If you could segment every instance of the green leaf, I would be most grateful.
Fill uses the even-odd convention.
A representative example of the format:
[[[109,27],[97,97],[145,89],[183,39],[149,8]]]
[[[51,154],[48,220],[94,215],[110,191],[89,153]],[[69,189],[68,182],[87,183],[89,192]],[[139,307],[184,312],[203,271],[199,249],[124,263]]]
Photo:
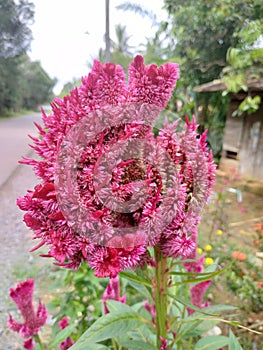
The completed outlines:
[[[237,308],[237,307],[229,305],[224,305],[219,304],[221,305],[211,305],[207,307],[202,309],[205,312],[211,314],[220,313],[224,311],[229,311],[236,310]]]
[[[185,335],[190,336],[197,335],[192,331],[195,331],[198,326],[202,323],[202,320],[198,319],[191,319],[189,318],[187,322],[187,320],[183,320],[184,324],[180,327],[178,332],[177,333],[176,338],[177,342],[185,337]]]
[[[157,350],[157,347],[154,346],[148,343],[142,341],[134,340],[123,340],[125,341],[120,341],[120,345],[130,350]]]
[[[194,331],[194,335],[200,336],[201,335],[207,332],[216,326],[220,321],[221,320],[212,320],[212,319],[208,317],[207,320],[203,320],[196,328]]]
[[[127,279],[132,281],[146,286],[147,287],[152,288],[152,285],[150,281],[144,278],[133,273],[126,272],[122,272],[118,275],[120,276]]]
[[[126,338],[124,337],[121,338],[121,341],[132,340],[140,341],[149,343],[154,344],[155,344],[156,340],[156,336],[154,327],[152,324],[152,327],[146,324],[144,324],[137,329],[132,331],[129,331]],[[152,339],[152,343],[151,341]]]
[[[194,348],[194,350],[217,350],[221,347],[223,347],[229,344],[229,338],[225,336],[206,336],[208,337],[201,338],[196,344]]]
[[[223,269],[212,272],[206,275],[208,276],[204,277],[200,277],[194,278],[179,282],[175,282],[172,286],[176,286],[184,284],[194,283],[195,284],[200,282],[205,281],[212,279],[217,276],[221,274],[227,269],[231,266],[231,264],[227,264]]]
[[[111,338],[116,338],[125,334],[129,331],[137,328],[144,323],[144,319],[138,313],[125,311],[121,312],[116,311],[105,315],[98,319],[79,339],[71,348],[71,350],[86,350],[90,344],[102,341]]]
[[[151,289],[152,291],[152,286],[151,281],[150,281],[142,276],[139,276],[137,275],[133,272],[121,272],[119,275],[127,280],[130,285],[148,300],[151,300],[152,298]]]
[[[89,344],[89,345],[88,349],[91,350],[107,350],[109,349],[108,346],[107,346],[100,344]],[[72,348],[71,346],[70,350]]]
[[[181,272],[173,271],[168,273],[171,275],[186,276],[210,276],[211,274],[211,272],[198,273],[190,272]]]
[[[192,304],[191,303],[191,302],[180,298],[175,295],[171,295],[169,292],[168,295],[176,301],[193,310],[201,313],[206,314],[206,313],[202,311],[203,310],[197,307]],[[210,315],[209,313],[208,315]]]
[[[128,282],[128,283],[131,287],[135,289],[139,294],[143,296],[148,300],[152,300],[152,296],[149,290],[151,288],[146,287],[143,285],[139,283],[131,281],[130,279]]]
[[[237,339],[231,330],[229,330],[229,350],[243,350],[243,349],[239,343]]]
[[[61,331],[56,335],[54,339],[49,346],[51,349],[58,345],[62,342],[68,337],[69,337],[72,332],[76,327],[76,324],[72,324],[70,325]]]
[[[132,305],[132,309],[136,312],[140,312],[138,311],[141,310],[143,308],[144,308],[145,301],[140,301],[142,302],[138,302]]]
[[[118,301],[109,299],[109,300],[106,301],[107,306],[110,312],[134,312],[134,311],[131,307],[126,304],[124,304]]]

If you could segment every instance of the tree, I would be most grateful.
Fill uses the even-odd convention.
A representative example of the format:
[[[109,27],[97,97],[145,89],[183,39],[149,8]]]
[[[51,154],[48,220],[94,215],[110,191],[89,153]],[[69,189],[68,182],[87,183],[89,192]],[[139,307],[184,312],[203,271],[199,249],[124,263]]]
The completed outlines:
[[[220,77],[223,69],[228,65],[227,59],[232,51],[229,49],[244,45],[244,41],[238,33],[251,25],[258,19],[262,24],[263,10],[263,0],[164,0],[165,8],[168,13],[168,20],[159,24],[154,38],[149,39],[143,53],[147,63],[163,63],[169,61],[176,61],[180,64],[181,77],[178,83],[172,99],[168,106],[171,112],[171,117],[176,118],[195,113],[200,124],[200,130],[209,128],[208,140],[216,155],[219,157],[223,131],[229,99],[222,96],[220,92],[216,94],[206,93],[196,94],[192,91],[194,87],[203,83],[211,81]],[[138,4],[126,2],[117,8],[126,11],[131,11],[150,18],[156,23],[156,16]],[[255,33],[253,29],[248,35],[250,38],[255,37]],[[253,109],[256,101],[250,101]],[[253,56],[259,53],[254,51]],[[256,60],[252,60],[254,65]]]
[[[165,6],[169,15],[169,20],[162,24],[161,30],[166,30],[167,36],[175,39],[175,43],[172,55],[183,58],[184,62],[181,68],[183,72],[188,78],[189,85],[193,86],[210,81],[219,77],[222,70],[227,64],[226,59],[227,52],[230,47],[236,47],[240,39],[236,34],[250,22],[263,17],[263,4],[262,0],[178,0],[164,0]]]
[[[0,56],[4,58],[15,57],[25,52],[29,49],[32,38],[32,34],[28,26],[33,21],[34,9],[34,5],[26,0],[21,0],[17,2],[13,0],[0,0]]]
[[[40,105],[49,101],[53,98],[53,89],[57,79],[51,79],[45,71],[41,66],[39,61],[31,62],[28,56],[25,54],[23,63],[20,65],[21,75],[21,84],[20,88],[22,97],[22,107],[26,109],[37,109]]]
[[[30,47],[30,43],[32,39],[31,30],[27,27],[33,20],[33,4],[26,0],[15,1],[13,0],[0,0],[0,115],[6,110],[16,110],[20,108],[22,104],[21,99],[20,83],[21,71],[20,72],[21,57],[26,51]]]
[[[123,26],[119,24],[115,26],[115,34],[116,32],[117,41],[110,40],[111,43],[110,60],[116,64],[118,64],[122,66],[127,70],[132,59],[132,54],[131,52],[132,46],[129,45],[129,41],[130,37],[127,33],[126,30],[126,26]],[[103,62],[104,60],[105,54],[105,50],[101,49],[100,47],[98,55],[98,59]],[[92,65],[90,62],[89,64],[90,68]]]
[[[191,89],[198,85],[220,78],[223,70],[228,65],[227,58],[231,48],[236,48],[242,44],[242,38],[237,34],[243,30],[250,24],[257,20],[261,21],[263,14],[263,0],[164,0],[165,7],[169,16],[168,20],[160,26],[158,33],[166,32],[166,39],[170,44],[171,49],[170,56],[174,58],[179,57],[181,74],[183,78],[185,86]],[[197,93],[193,95],[195,103],[195,109],[201,129],[209,128],[208,140],[215,154],[219,157],[222,141],[222,137],[228,105],[229,99],[220,93]]]
[[[258,95],[250,96],[248,89],[248,83],[252,81],[258,81],[263,78],[263,47],[261,41],[263,34],[263,27],[260,21],[256,20],[246,24],[237,35],[240,40],[238,47],[229,49],[227,53],[227,61],[229,65],[222,70],[222,79],[227,88],[223,93],[225,95],[229,92],[236,93],[243,90],[243,91],[248,93],[247,97],[241,102],[237,110],[233,112],[233,116],[240,115],[245,112],[249,114],[253,113],[258,109],[261,102],[261,97]]]
[[[142,4],[136,3],[132,3],[128,1],[127,1],[115,7],[119,10],[126,11],[130,11],[140,15],[140,16],[144,17],[148,17],[152,21],[153,25],[157,25],[158,23],[156,17],[156,16],[153,12],[146,8],[141,5]]]
[[[75,79],[77,78],[73,79],[74,80],[66,83],[65,83],[61,91],[58,96],[59,98],[63,98],[65,96],[70,94],[70,91],[74,89],[80,85],[81,85],[81,79]]]
[[[13,111],[17,111],[21,106],[21,97],[19,88],[20,80],[20,69],[19,71],[20,57],[12,57],[4,59],[4,58],[0,56],[0,116],[9,110]]]
[[[121,24],[117,24],[115,27],[115,32],[117,40],[116,42],[112,41],[111,40],[111,45],[114,51],[117,51],[123,54],[128,55],[132,55],[131,51],[132,47],[128,43],[131,36],[127,35],[126,28],[126,26],[122,26]]]
[[[109,11],[110,3],[109,5],[110,0],[105,0],[105,25],[106,23],[105,30],[105,45],[106,43],[105,52],[105,62],[109,62],[110,60],[110,37],[109,20]]]

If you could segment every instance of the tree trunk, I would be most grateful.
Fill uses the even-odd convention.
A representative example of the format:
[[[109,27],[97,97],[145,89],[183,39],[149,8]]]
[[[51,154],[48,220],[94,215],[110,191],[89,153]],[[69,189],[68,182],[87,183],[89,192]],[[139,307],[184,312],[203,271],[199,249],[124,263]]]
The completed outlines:
[[[110,37],[109,20],[109,4],[110,0],[105,0],[105,6],[106,20],[106,24],[105,41],[106,45],[105,52],[105,63],[110,61]]]

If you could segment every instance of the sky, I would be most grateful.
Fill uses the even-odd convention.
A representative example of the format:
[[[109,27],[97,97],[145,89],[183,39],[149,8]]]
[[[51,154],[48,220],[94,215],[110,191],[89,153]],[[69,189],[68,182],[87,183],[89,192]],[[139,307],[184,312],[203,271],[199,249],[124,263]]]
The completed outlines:
[[[35,6],[35,21],[31,28],[34,40],[32,41],[31,48],[29,55],[31,59],[40,61],[42,66],[51,78],[58,78],[58,83],[54,90],[57,95],[60,92],[64,84],[76,78],[87,75],[89,71],[88,62],[92,62],[93,58],[97,56],[100,48],[105,46],[103,39],[105,31],[105,0],[76,0],[72,1],[60,0],[31,0]],[[129,44],[136,47],[146,42],[145,38],[153,36],[155,32],[156,28],[153,27],[150,19],[131,12],[125,12],[116,9],[116,6],[126,1],[124,0],[110,0],[110,35],[113,40],[115,39],[114,28],[116,24],[126,25],[127,32],[131,37]],[[166,15],[166,11],[162,10],[163,0],[130,0],[130,2],[140,3],[144,7],[154,12],[157,16],[157,20],[165,19]]]

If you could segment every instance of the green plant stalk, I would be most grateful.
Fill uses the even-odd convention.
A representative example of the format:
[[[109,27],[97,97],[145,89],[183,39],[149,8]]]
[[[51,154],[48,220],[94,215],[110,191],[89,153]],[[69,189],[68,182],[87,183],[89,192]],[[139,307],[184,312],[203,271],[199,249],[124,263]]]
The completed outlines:
[[[157,245],[154,249],[155,260],[156,266],[155,270],[155,274],[154,293],[155,297],[156,319],[156,344],[159,349],[161,345],[161,336],[163,339],[167,339],[167,292],[168,284],[167,286],[168,278],[168,273],[167,258],[164,258],[161,253],[160,249]]]
[[[37,334],[34,335],[34,341],[35,339],[36,343],[38,343],[41,350],[45,350],[44,344],[43,344],[41,339],[39,335]]]

